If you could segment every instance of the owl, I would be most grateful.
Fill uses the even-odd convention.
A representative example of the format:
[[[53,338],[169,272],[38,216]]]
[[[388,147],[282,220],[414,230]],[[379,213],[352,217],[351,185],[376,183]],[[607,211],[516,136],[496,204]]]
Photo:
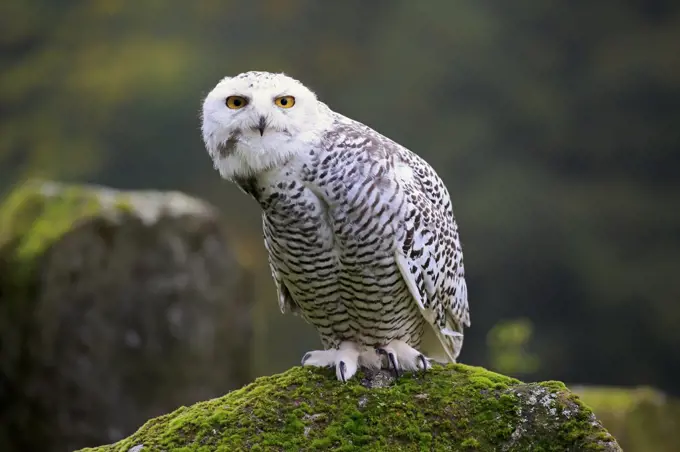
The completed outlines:
[[[301,82],[281,73],[251,71],[222,79],[207,95],[202,104],[201,127],[204,144],[222,178],[232,182],[261,206],[264,242],[281,312],[298,314],[317,330],[324,348],[307,352],[302,359],[302,366],[334,367],[337,378],[345,383],[361,368],[388,368],[398,376],[405,371],[427,370],[434,363],[455,362],[463,345],[463,328],[470,324],[462,248],[448,190],[433,168],[421,157],[369,127],[332,110]]]

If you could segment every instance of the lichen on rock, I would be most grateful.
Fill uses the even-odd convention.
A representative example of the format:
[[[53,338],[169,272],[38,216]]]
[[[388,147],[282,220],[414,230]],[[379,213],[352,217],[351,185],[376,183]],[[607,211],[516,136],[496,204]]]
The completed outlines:
[[[586,406],[560,382],[526,383],[476,367],[457,365],[437,366],[425,373],[404,374],[396,382],[385,370],[373,374],[362,371],[346,385],[336,380],[331,370],[296,367],[282,374],[259,378],[252,383],[222,397],[198,403],[148,421],[135,434],[115,444],[86,449],[81,452],[219,451],[299,451],[310,450],[415,451],[424,450],[545,451],[586,450],[617,451],[621,449]],[[374,385],[379,378],[384,384]]]

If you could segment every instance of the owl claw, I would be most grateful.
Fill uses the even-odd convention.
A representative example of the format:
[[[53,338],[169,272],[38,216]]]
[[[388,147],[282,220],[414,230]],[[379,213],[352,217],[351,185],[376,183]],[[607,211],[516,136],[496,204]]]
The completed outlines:
[[[354,376],[358,369],[360,353],[359,347],[355,343],[344,341],[336,348],[324,350],[317,350],[306,353],[302,359],[302,366],[325,367],[334,367],[337,379],[345,383]]]
[[[387,369],[392,371],[397,379],[405,372],[403,371],[415,371],[420,370],[425,371],[431,367],[429,360],[426,356],[403,341],[399,340],[394,340],[384,346],[376,348],[376,354],[387,357]]]
[[[428,368],[429,364],[424,355],[422,354],[421,353],[418,357],[422,365],[423,374]]]
[[[377,348],[376,350],[378,354],[384,355],[388,357],[388,370],[392,370],[396,379],[400,377],[400,372],[396,360],[395,355],[391,352],[389,352],[382,348]]]
[[[343,383],[346,383],[345,372],[346,374],[346,365],[344,361],[340,361],[339,364],[338,364],[341,377]]]
[[[394,354],[389,352],[388,356],[392,366],[395,376],[395,378],[399,378],[401,375],[399,368],[397,365],[396,359]]]
[[[306,352],[301,361],[303,366],[326,367],[334,367],[337,380],[346,383],[355,375],[360,365],[369,368],[378,369],[386,365],[386,369],[398,380],[405,371],[425,371],[431,367],[429,358],[403,341],[394,340],[386,345],[374,348],[360,346],[353,342],[345,341],[339,344],[337,348]]]

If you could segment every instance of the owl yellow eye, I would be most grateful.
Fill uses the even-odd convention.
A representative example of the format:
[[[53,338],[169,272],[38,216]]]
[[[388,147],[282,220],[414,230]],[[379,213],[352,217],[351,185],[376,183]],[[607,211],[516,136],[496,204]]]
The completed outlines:
[[[282,108],[290,108],[294,106],[295,104],[295,98],[292,96],[283,96],[275,99],[275,101],[274,101],[276,105]]]
[[[248,104],[248,100],[245,98],[241,96],[230,96],[226,99],[225,103],[228,108],[233,109],[238,109],[242,108]]]

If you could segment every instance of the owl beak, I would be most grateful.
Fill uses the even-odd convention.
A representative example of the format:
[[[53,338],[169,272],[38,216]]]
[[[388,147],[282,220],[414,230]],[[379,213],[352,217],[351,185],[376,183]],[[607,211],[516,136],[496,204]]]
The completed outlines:
[[[266,118],[264,116],[260,116],[258,125],[257,126],[257,131],[258,129],[262,137],[267,124]]]

